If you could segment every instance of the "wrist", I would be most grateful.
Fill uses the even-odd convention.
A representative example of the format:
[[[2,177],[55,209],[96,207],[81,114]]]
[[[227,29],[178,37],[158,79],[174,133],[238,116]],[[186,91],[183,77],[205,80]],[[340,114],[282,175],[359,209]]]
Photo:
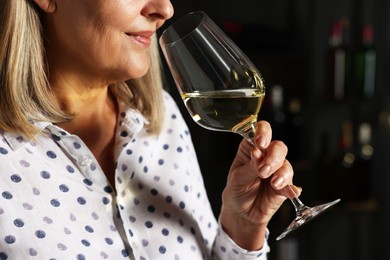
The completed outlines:
[[[225,212],[221,211],[220,219],[221,227],[228,236],[240,247],[249,251],[255,251],[259,250],[263,247],[265,240],[267,229],[267,225],[258,223],[247,219],[236,214],[229,214]]]

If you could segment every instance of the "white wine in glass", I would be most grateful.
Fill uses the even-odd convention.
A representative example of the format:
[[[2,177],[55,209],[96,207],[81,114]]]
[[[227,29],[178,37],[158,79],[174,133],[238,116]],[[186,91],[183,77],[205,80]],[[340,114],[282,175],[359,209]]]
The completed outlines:
[[[163,32],[160,38],[160,45],[176,85],[187,109],[193,120],[201,126],[210,130],[232,132],[239,134],[255,146],[254,138],[256,129],[257,118],[265,95],[265,87],[261,75],[249,59],[217,25],[203,12],[193,12],[174,22]],[[296,210],[296,217],[286,230],[276,239],[279,240],[331,206],[339,202],[339,199],[316,207],[306,207],[294,193],[290,186],[286,186],[287,191],[294,196],[291,200]]]
[[[238,133],[248,132],[248,128],[257,123],[257,116],[264,98],[264,94],[261,90],[248,88],[249,89],[240,89],[213,91],[195,92],[182,94],[182,98],[190,114],[195,122],[207,129],[222,131],[230,131]]]

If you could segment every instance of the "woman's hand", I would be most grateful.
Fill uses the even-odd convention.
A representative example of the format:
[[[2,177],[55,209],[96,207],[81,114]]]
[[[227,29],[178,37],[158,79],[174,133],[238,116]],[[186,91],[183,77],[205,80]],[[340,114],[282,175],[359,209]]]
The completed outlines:
[[[271,141],[272,137],[272,131],[268,122],[261,121],[257,124],[255,141],[257,148],[245,140],[242,141],[229,173],[226,186],[223,192],[222,199],[222,205],[220,218],[223,229],[239,246],[248,250],[258,250],[263,246],[267,224],[286,198],[291,197],[291,191],[289,194],[284,187],[289,184],[292,185],[293,171],[291,164],[285,159],[287,154],[287,147],[282,141]],[[301,191],[299,187],[292,186],[295,193],[299,195]]]

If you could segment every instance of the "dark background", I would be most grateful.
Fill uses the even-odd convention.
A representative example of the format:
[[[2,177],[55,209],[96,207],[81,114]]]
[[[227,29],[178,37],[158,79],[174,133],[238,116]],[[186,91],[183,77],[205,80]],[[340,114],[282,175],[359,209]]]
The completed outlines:
[[[283,140],[289,147],[288,157],[295,169],[294,183],[304,188],[301,198],[309,206],[341,197],[342,202],[315,220],[281,241],[276,242],[275,237],[280,234],[293,218],[293,206],[287,201],[277,213],[269,226],[271,233],[270,240],[271,248],[270,259],[292,260],[301,259],[315,260],[328,259],[337,260],[390,259],[390,251],[387,247],[390,243],[390,152],[390,74],[387,69],[390,64],[390,2],[386,0],[279,0],[272,1],[258,0],[190,0],[182,1],[172,0],[176,12],[171,21],[189,12],[200,10],[205,11],[236,43],[254,62],[264,77],[268,94],[278,84],[284,88],[283,112],[285,120],[280,122],[275,117],[276,113],[271,106],[270,95],[267,94],[259,118],[272,122],[276,138]],[[359,50],[362,24],[371,24],[374,29],[374,45],[377,55],[375,81],[375,92],[373,98],[362,98],[353,91],[354,84],[350,84],[351,91],[341,100],[330,100],[325,94],[328,87],[325,54],[327,50],[332,22],[344,16],[348,21],[347,48],[351,52]],[[221,202],[220,198],[230,166],[242,137],[234,134],[208,131],[195,124],[187,114],[169,74],[169,90],[177,101],[190,128],[214,212],[218,216]],[[341,125],[346,119],[353,123],[354,152],[358,158],[357,129],[361,122],[368,122],[372,128],[372,145],[374,153],[369,166],[355,166],[348,170],[342,169],[340,156],[344,153],[340,148]],[[288,107],[292,100],[299,100],[302,109],[295,115]],[[355,190],[360,185],[364,190]]]

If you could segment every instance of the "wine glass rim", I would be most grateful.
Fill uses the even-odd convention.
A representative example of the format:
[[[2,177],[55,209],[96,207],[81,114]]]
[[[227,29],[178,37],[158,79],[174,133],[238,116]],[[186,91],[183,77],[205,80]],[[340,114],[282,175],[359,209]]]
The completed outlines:
[[[207,15],[204,11],[195,11],[188,13],[185,15],[180,17],[171,23],[162,33],[160,37],[160,44],[163,45],[174,45],[174,44],[183,40],[200,26],[208,16]],[[192,27],[193,28],[189,30],[181,36],[174,40],[164,41],[166,35],[173,27],[189,17],[196,15],[200,15],[200,18],[196,25]]]

